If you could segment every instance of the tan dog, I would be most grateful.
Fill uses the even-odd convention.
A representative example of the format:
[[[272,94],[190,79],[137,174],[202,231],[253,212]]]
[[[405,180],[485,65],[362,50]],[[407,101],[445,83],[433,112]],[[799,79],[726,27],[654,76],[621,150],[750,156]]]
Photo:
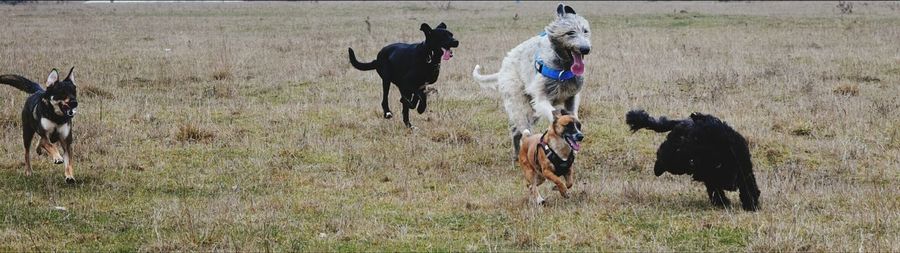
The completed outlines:
[[[554,119],[548,130],[542,135],[532,135],[525,130],[518,156],[518,160],[525,174],[526,183],[529,191],[529,199],[536,204],[543,204],[544,200],[537,188],[548,178],[557,186],[553,187],[565,198],[569,197],[567,191],[574,184],[573,167],[576,152],[580,151],[580,143],[585,138],[581,130],[581,124],[578,119],[564,110],[553,111]],[[565,177],[565,185],[560,177]]]

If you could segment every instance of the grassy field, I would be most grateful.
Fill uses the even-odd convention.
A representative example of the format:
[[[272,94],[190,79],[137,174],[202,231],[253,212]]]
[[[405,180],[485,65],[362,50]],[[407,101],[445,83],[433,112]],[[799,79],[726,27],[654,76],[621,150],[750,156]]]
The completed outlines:
[[[361,251],[900,251],[900,28],[900,3],[855,3],[852,14],[841,15],[833,2],[791,3],[570,3],[592,23],[594,49],[588,57],[581,116],[587,137],[577,164],[573,198],[563,199],[545,184],[542,189],[550,204],[541,208],[526,205],[523,173],[508,158],[507,122],[497,93],[481,90],[469,75],[475,63],[495,72],[507,50],[537,33],[554,18],[555,2],[491,3],[430,2],[370,3],[97,4],[26,4],[0,6],[0,73],[15,73],[43,81],[50,69],[76,66],[80,105],[75,122],[75,185],[64,184],[62,167],[38,156],[32,177],[24,177],[19,116],[26,94],[2,85],[0,94],[0,251],[173,251]],[[683,117],[694,111],[716,114],[748,138],[762,195],[759,213],[709,206],[703,186],[686,176],[652,175],[655,150],[665,136],[645,131],[631,134],[624,123],[625,111],[643,107],[653,114]],[[357,72],[347,62],[346,47],[353,47],[363,62],[373,59],[382,45],[423,40],[418,24],[446,22],[461,44],[451,61],[445,62],[427,113],[410,117],[419,130],[406,130],[399,118],[385,120],[380,117],[380,80],[374,72]],[[399,112],[396,88],[389,98],[394,111]]]

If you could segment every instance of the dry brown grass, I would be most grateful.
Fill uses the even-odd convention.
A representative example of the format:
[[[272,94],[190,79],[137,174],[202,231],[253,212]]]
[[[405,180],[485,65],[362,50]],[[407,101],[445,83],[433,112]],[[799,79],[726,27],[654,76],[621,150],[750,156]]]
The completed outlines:
[[[833,93],[840,95],[847,96],[855,96],[859,95],[859,87],[857,84],[843,83],[834,88]]]
[[[0,65],[3,73],[17,73],[40,81],[50,69],[77,66],[82,93],[76,124],[75,169],[78,185],[64,185],[61,167],[37,158],[33,177],[24,177],[18,119],[25,95],[6,86],[0,93],[0,251],[226,251],[464,251],[591,251],[900,251],[900,188],[900,112],[899,59],[900,9],[896,3],[854,3],[852,13],[842,15],[833,2],[791,3],[570,3],[592,23],[594,48],[588,57],[582,115],[587,138],[576,168],[577,181],[572,199],[564,200],[544,187],[550,205],[538,209],[527,205],[521,171],[509,161],[505,117],[497,94],[481,90],[468,76],[476,63],[496,71],[506,51],[536,33],[553,18],[554,3],[506,3],[297,3],[86,5],[77,3],[0,5],[2,33]],[[648,132],[630,133],[622,120],[625,112],[638,106],[656,114],[683,117],[696,110],[720,116],[749,139],[762,195],[762,210],[756,213],[711,208],[701,185],[684,176],[652,176],[653,153],[665,136]],[[346,47],[353,47],[361,60],[372,60],[380,48],[395,41],[421,41],[420,22],[446,22],[462,43],[453,60],[445,63],[427,114],[411,116],[419,131],[404,130],[399,119],[385,120],[380,118],[380,81],[375,73],[355,71],[347,64]],[[834,94],[836,86],[855,83],[855,95]],[[391,106],[398,112],[397,91],[392,89]]]

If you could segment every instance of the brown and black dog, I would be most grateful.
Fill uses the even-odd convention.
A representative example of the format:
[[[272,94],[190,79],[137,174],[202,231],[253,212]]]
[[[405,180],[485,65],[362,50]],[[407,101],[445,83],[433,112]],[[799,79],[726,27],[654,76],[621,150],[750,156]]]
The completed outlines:
[[[529,191],[529,199],[536,204],[543,204],[544,200],[537,189],[547,178],[557,186],[553,187],[565,198],[569,197],[567,190],[572,187],[574,182],[573,173],[573,166],[575,159],[575,153],[580,150],[580,142],[585,138],[581,130],[581,124],[578,119],[564,110],[558,110],[553,112],[554,119],[548,130],[541,135],[536,134],[532,135],[526,131],[522,139],[518,156],[518,161],[524,171],[527,187]],[[560,177],[565,177],[565,184]]]

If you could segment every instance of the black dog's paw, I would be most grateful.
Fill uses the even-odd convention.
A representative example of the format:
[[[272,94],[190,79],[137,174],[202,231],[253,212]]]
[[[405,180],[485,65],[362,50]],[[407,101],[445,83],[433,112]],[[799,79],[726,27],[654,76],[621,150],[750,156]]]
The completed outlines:
[[[742,203],[742,208],[746,211],[754,212],[759,210],[759,206],[758,204],[750,203]]]
[[[61,159],[53,159],[53,163],[56,164],[62,164],[64,161]]]
[[[730,200],[729,200],[726,198],[715,198],[710,200],[712,205],[723,208],[726,208],[731,206]]]
[[[422,102],[420,102],[417,108],[417,112],[420,114],[424,113],[426,109],[426,105],[423,100]]]
[[[392,112],[385,112],[383,116],[386,119],[391,119],[393,116]]]
[[[69,184],[75,184],[76,182],[77,181],[73,178],[69,177],[68,176],[65,180],[66,183]]]

